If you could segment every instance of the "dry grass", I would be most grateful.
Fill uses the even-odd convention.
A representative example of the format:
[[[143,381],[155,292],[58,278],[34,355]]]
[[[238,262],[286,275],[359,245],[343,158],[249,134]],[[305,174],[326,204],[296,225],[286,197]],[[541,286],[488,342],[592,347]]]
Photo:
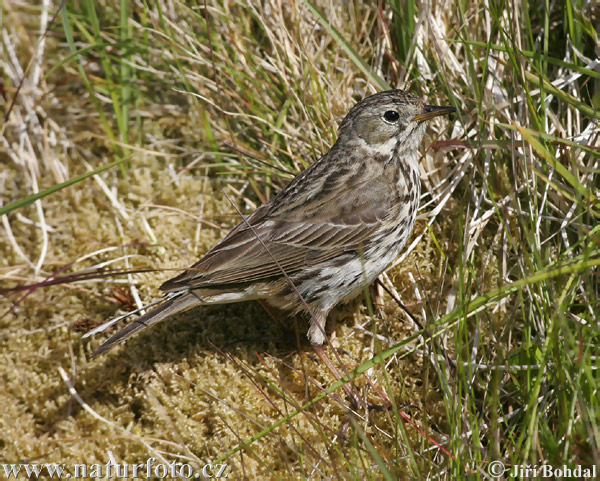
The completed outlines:
[[[124,163],[0,216],[0,276],[3,288],[22,286],[103,267],[124,271],[148,266],[154,271],[66,282],[8,294],[1,302],[0,390],[0,460],[4,463],[145,463],[148,457],[191,464],[197,469],[226,457],[229,479],[484,479],[488,463],[598,465],[598,263],[599,78],[591,6],[554,5],[548,10],[529,4],[436,3],[304,2],[209,2],[196,5],[174,2],[99,3],[90,1],[70,2],[55,18],[57,4],[4,3],[1,29],[6,121],[0,127],[0,208],[117,160]],[[387,405],[375,386],[393,400],[394,408],[351,414],[342,389],[317,401],[297,416],[286,418],[335,382],[309,352],[299,352],[258,304],[246,304],[196,309],[136,337],[108,355],[90,361],[89,355],[102,339],[81,339],[82,331],[154,298],[160,283],[204,253],[239,220],[224,191],[248,214],[330,147],[341,117],[359,99],[386,85],[407,87],[432,103],[459,106],[457,117],[433,121],[422,152],[423,208],[409,248],[382,281],[427,328],[416,327],[386,294],[336,310],[332,337],[347,368],[365,371],[353,380],[363,397],[378,406]],[[383,351],[384,362],[369,361]],[[427,434],[405,422],[402,413]]]

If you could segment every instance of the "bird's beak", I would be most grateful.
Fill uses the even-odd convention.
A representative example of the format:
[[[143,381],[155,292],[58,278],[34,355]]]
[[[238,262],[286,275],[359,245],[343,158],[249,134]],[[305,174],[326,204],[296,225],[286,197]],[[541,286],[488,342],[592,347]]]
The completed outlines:
[[[452,113],[456,111],[455,107],[445,106],[437,106],[425,105],[423,113],[415,116],[412,120],[416,122],[420,122],[432,119],[432,118],[443,115]]]

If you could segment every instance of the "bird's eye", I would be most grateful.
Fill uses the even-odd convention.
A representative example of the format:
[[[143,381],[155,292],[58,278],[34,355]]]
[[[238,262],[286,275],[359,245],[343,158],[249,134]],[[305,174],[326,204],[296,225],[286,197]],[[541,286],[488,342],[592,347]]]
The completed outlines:
[[[384,120],[390,123],[395,123],[399,118],[399,113],[393,110],[389,110],[385,112],[383,116]]]

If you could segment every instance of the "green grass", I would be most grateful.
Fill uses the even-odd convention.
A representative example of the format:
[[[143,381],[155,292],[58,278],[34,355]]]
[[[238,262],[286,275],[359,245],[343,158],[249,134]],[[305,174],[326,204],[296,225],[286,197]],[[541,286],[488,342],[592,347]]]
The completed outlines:
[[[598,13],[582,2],[434,4],[435,12],[416,2],[303,2],[287,5],[216,1],[208,2],[66,2],[64,7],[2,4],[3,80],[7,100],[0,129],[0,273],[3,287],[16,287],[105,267],[127,270],[148,266],[157,272],[88,279],[7,295],[2,303],[0,365],[4,425],[19,428],[0,430],[1,463],[107,463],[110,450],[119,462],[143,462],[150,456],[202,466],[208,462],[227,462],[230,479],[488,479],[489,464],[586,467],[600,464],[599,333],[600,197],[600,75],[591,62],[596,57]],[[187,315],[128,342],[119,352],[91,361],[89,355],[100,340],[81,340],[81,331],[137,303],[152,300],[161,281],[205,252],[238,220],[230,196],[246,214],[273,196],[292,176],[316,160],[334,142],[338,122],[357,99],[389,86],[409,89],[432,103],[458,107],[455,117],[433,121],[423,151],[422,214],[409,248],[381,281],[425,327],[414,324],[387,294],[354,306],[335,326],[340,355],[362,396],[383,409],[351,414],[341,386],[308,356],[277,340],[279,331],[257,305],[233,306]]]

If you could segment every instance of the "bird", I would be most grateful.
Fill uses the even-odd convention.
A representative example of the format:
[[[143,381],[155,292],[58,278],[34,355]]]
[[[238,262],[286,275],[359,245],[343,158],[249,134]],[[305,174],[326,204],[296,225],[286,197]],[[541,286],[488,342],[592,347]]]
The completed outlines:
[[[269,202],[260,207],[236,226],[197,262],[183,272],[159,286],[165,295],[143,309],[152,308],[101,344],[91,355],[96,357],[148,327],[195,306],[257,300],[293,315],[307,313],[310,321],[307,337],[314,347],[322,346],[327,340],[325,328],[328,314],[334,307],[358,296],[399,256],[414,227],[420,200],[419,150],[429,119],[455,112],[455,107],[427,105],[419,96],[399,89],[391,89],[366,97],[354,105],[341,122],[337,140],[327,153],[298,175]],[[87,333],[86,337],[104,330],[119,320],[142,310],[138,309],[110,321]]]

